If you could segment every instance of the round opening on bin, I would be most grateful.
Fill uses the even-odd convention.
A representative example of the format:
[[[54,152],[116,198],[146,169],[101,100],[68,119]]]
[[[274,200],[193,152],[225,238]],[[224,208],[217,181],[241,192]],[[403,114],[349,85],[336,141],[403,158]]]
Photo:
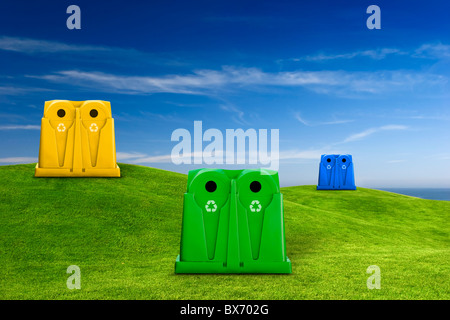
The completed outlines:
[[[93,118],[97,117],[98,115],[98,111],[96,109],[92,109],[90,112],[90,116]]]
[[[217,188],[217,184],[213,181],[208,181],[205,186],[205,189],[209,192],[214,192]]]
[[[64,117],[66,113],[64,109],[59,109],[57,112],[58,117],[62,118],[63,117]]]
[[[328,162],[331,162],[331,159],[329,158],[328,157],[326,161]]]
[[[344,164],[346,162],[346,158],[343,158],[342,161]]]
[[[250,185],[250,190],[255,193],[256,193],[260,191],[262,187],[260,182],[257,181],[253,181]]]

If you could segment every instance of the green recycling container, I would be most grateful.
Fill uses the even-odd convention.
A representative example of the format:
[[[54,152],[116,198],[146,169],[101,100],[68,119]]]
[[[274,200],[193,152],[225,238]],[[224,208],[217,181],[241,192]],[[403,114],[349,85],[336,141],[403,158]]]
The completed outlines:
[[[188,176],[187,191],[184,195],[184,202],[180,249],[180,255],[176,258],[175,273],[292,273],[291,263],[286,254],[283,200],[280,191],[278,175],[276,171],[261,169],[231,170],[212,169],[200,169],[190,171]]]

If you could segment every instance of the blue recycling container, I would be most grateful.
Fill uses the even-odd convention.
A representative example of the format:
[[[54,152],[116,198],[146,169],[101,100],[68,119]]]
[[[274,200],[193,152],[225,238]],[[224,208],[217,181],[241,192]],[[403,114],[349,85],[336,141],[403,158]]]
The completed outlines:
[[[329,155],[325,154],[321,156],[321,161],[319,167],[319,176],[318,181],[317,190],[356,190],[354,178],[354,171],[352,157],[351,155],[335,155],[337,154]]]

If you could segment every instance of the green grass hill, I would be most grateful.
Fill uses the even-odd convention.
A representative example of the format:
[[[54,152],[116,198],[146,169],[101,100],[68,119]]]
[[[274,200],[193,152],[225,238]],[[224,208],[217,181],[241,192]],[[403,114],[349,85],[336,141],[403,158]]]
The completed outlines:
[[[450,299],[449,267],[450,255],[450,202],[426,200],[375,190],[360,188],[356,191],[316,191],[315,186],[283,187],[287,254],[292,262],[293,273],[289,275],[178,275],[174,273],[174,263],[179,251],[183,193],[186,187],[187,176],[181,174],[145,167],[121,164],[122,178],[34,178],[34,164],[0,167],[0,299]],[[68,275],[65,271],[70,264],[81,268],[81,290],[70,290],[65,286]],[[369,275],[365,271],[372,264],[381,268],[381,289],[369,290],[365,284]]]

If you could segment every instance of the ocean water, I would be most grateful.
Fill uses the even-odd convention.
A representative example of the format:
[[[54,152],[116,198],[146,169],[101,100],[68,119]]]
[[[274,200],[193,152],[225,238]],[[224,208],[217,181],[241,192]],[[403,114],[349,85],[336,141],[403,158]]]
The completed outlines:
[[[412,196],[424,199],[437,200],[443,200],[450,201],[450,188],[377,188],[380,190],[388,191],[405,195]]]

